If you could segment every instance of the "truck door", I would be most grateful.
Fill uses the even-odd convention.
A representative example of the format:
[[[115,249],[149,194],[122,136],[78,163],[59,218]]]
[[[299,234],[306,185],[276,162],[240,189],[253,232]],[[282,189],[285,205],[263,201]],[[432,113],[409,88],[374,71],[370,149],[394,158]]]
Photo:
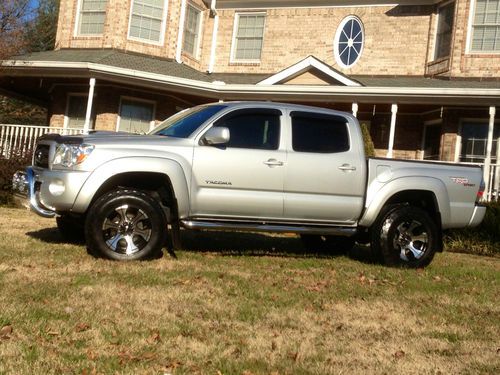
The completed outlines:
[[[365,188],[365,177],[366,163],[359,148],[361,135],[354,127],[349,127],[347,118],[340,115],[322,114],[304,111],[292,111],[290,115],[291,126],[284,185],[284,217],[289,220],[334,222],[348,225],[357,221],[362,211]]]
[[[215,122],[213,126],[227,127],[230,132],[230,139],[227,144],[214,146],[196,144],[194,152],[191,200],[191,216],[198,217],[208,216],[213,217],[226,217],[240,219],[281,219],[283,215],[283,183],[286,158],[285,141],[282,141],[282,111],[274,109],[253,108],[234,110]]]

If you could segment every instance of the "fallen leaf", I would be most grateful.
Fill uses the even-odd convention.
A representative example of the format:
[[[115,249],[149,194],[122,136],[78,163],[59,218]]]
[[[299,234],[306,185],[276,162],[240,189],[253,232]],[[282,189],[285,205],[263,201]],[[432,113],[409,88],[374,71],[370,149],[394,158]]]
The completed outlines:
[[[75,328],[75,332],[82,332],[86,331],[90,329],[90,325],[86,323],[78,323]]]
[[[394,357],[397,359],[399,359],[405,356],[406,353],[404,351],[400,350],[394,353]]]
[[[441,277],[439,276],[435,276],[432,278],[436,281],[441,281]]]
[[[161,342],[161,339],[159,331],[156,330],[151,332],[151,335],[148,339],[149,342],[152,343],[157,343]]]
[[[47,330],[47,335],[53,336],[57,336],[61,334],[59,331]]]
[[[277,349],[277,345],[275,341],[272,341],[271,346],[272,351],[275,351]]]
[[[294,361],[295,362],[296,362],[298,358],[298,354],[300,353],[297,352],[293,352],[288,353],[288,358]]]
[[[12,326],[10,325],[6,325],[0,329],[0,339],[9,339],[11,334],[12,334],[13,330]]]

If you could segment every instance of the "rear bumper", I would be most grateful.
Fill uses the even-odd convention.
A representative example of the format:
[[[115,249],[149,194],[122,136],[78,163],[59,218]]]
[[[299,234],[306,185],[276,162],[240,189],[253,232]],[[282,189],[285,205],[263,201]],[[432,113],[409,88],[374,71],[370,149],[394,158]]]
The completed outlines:
[[[36,189],[34,172],[32,168],[28,167],[25,172],[21,171],[15,173],[12,180],[12,187],[17,197],[25,200],[27,206],[38,215],[47,218],[52,218],[56,216],[55,209],[45,206],[40,199],[40,191]]]
[[[481,223],[484,218],[486,211],[486,206],[476,205],[473,212],[472,216],[469,222],[468,227],[473,227],[477,226]]]

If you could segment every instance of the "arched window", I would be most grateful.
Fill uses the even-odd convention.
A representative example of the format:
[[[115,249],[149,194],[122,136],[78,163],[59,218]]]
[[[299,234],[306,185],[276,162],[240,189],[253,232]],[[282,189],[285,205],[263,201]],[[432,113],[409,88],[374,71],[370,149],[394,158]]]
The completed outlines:
[[[347,68],[353,66],[359,59],[363,51],[364,39],[364,32],[362,23],[356,16],[347,16],[340,24],[335,35],[334,46],[334,52],[337,63],[342,67]]]

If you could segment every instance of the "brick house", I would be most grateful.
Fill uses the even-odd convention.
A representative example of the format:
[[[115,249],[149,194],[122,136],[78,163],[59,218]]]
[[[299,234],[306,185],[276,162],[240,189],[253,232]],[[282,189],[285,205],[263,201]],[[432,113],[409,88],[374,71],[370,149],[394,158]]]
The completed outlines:
[[[396,6],[393,1],[373,0],[66,0],[61,2],[55,51],[18,56],[4,62],[0,72],[0,90],[41,103],[49,108],[48,125],[57,127],[129,131],[146,131],[171,114],[193,105],[221,100],[269,100],[302,103],[350,111],[369,127],[378,156],[484,163],[486,172],[500,160],[500,148],[496,146],[500,131],[499,120],[494,107],[500,106],[500,0],[402,0]]]

